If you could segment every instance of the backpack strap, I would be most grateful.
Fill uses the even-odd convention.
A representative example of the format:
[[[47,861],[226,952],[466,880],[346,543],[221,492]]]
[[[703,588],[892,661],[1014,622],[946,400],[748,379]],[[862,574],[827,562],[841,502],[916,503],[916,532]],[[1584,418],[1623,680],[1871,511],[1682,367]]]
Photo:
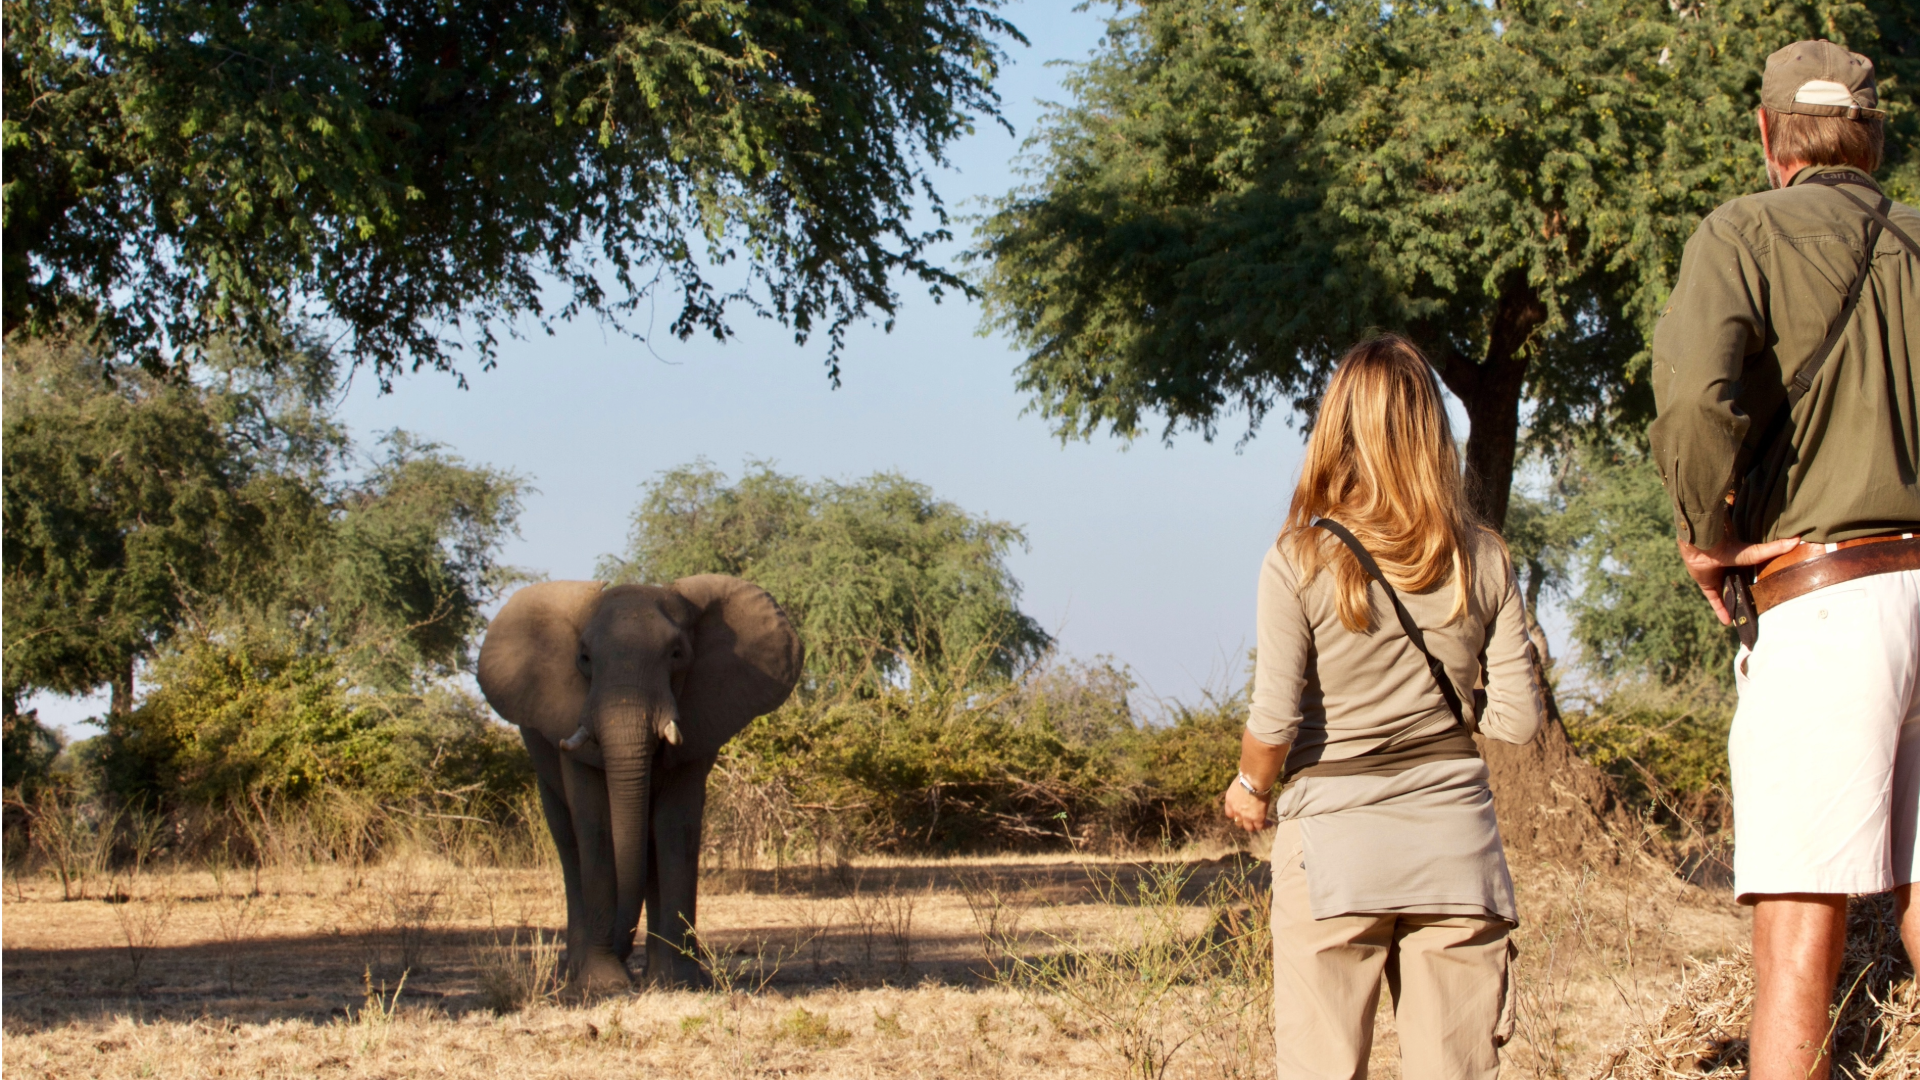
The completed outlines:
[[[1450,711],[1459,725],[1469,731],[1473,730],[1466,718],[1457,689],[1442,663],[1428,650],[1422,631],[1392,586],[1386,579],[1372,556],[1350,531],[1338,523],[1326,518],[1316,518],[1312,524],[1334,535],[1353,553],[1363,570],[1382,587],[1393,608],[1406,637],[1423,656]]]
[[[1846,173],[1826,173],[1810,178],[1807,182],[1829,187],[1853,202],[1895,237],[1916,256],[1920,258],[1920,244],[1890,219],[1885,212],[1891,207],[1891,200],[1883,195],[1879,207],[1874,207],[1844,189],[1842,185],[1862,186],[1878,192],[1877,188],[1856,174]]]

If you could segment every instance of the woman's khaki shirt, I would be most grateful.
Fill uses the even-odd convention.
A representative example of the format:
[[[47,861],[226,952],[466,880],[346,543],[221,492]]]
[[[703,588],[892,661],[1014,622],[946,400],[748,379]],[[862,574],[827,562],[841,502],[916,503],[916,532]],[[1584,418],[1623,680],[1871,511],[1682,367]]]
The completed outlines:
[[[1279,796],[1276,813],[1301,823],[1314,917],[1390,911],[1477,914],[1518,922],[1483,761],[1472,759],[1425,763],[1390,775],[1306,776],[1291,782]],[[1325,569],[1305,586],[1278,544],[1268,550],[1260,576],[1254,692],[1247,729],[1264,743],[1293,745],[1287,760],[1289,775],[1318,761],[1349,759],[1381,747],[1441,733],[1456,722],[1420,652],[1406,637],[1380,585],[1369,582],[1373,629],[1358,633],[1347,629],[1338,617],[1333,573]],[[1454,601],[1451,579],[1421,593],[1400,593],[1432,652],[1450,672],[1472,724],[1487,737],[1517,744],[1531,740],[1545,717],[1545,696],[1537,680],[1517,586],[1505,546],[1489,532],[1475,541],[1473,581],[1464,616],[1449,620]]]
[[[1331,569],[1324,569],[1303,589],[1290,561],[1278,543],[1268,549],[1258,582],[1257,651],[1248,730],[1264,743],[1293,745],[1288,757],[1288,774],[1318,761],[1347,759],[1380,747],[1442,732],[1455,722],[1422,656],[1401,629],[1386,595],[1377,583],[1369,582],[1372,631],[1355,634],[1340,621]],[[1474,579],[1464,617],[1449,622],[1455,594],[1451,578],[1419,594],[1402,590],[1399,595],[1423,632],[1428,649],[1444,663],[1460,691],[1463,706],[1475,714],[1472,690],[1485,686],[1485,701],[1476,714],[1467,716],[1483,735],[1511,743],[1527,743],[1537,731],[1545,712],[1543,692],[1536,681],[1518,586],[1504,545],[1490,533],[1479,533],[1474,549]],[[1348,558],[1330,534],[1322,542]]]

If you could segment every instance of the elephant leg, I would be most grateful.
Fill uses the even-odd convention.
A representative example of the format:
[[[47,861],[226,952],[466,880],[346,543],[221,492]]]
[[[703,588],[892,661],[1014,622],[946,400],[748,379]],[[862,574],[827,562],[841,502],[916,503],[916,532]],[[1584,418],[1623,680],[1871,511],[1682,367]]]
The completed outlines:
[[[703,985],[708,979],[695,953],[697,886],[707,778],[715,759],[709,758],[676,763],[656,770],[647,910],[647,969],[650,981],[676,985]]]
[[[522,737],[534,765],[541,804],[562,870],[567,912],[566,940],[569,982],[580,976],[579,966],[587,954],[579,846],[573,827],[571,813],[565,795],[565,785],[560,754],[546,738],[528,729],[522,729]]]
[[[617,893],[614,872],[614,851],[606,782],[604,772],[561,755],[562,774],[576,841],[581,882],[582,941],[581,958],[570,965],[586,991],[630,988],[631,978],[624,962],[631,951],[634,927],[616,926]]]

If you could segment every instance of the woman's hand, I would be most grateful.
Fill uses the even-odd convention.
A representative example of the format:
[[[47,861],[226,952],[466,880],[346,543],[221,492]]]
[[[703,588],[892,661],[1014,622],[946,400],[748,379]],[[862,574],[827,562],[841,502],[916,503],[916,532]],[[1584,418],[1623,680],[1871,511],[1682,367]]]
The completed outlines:
[[[1231,822],[1249,832],[1257,832],[1266,827],[1269,810],[1269,799],[1257,797],[1240,785],[1236,779],[1227,789],[1224,799],[1225,814]]]
[[[1237,778],[1228,787],[1223,802],[1225,815],[1231,822],[1250,832],[1256,832],[1267,827],[1271,792],[1284,767],[1289,744],[1268,744],[1258,739],[1250,732],[1244,732],[1239,770],[1258,790],[1267,792],[1267,796],[1256,795],[1241,784]]]

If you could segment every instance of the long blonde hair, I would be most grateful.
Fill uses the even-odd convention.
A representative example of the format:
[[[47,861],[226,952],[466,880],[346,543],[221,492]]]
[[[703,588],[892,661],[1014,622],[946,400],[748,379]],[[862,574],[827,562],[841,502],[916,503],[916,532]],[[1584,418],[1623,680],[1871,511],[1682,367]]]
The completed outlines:
[[[1331,518],[1348,528],[1373,556],[1394,588],[1418,593],[1453,577],[1454,601],[1448,622],[1465,615],[1473,569],[1471,537],[1482,525],[1468,505],[1461,465],[1434,370],[1416,345],[1398,335],[1383,335],[1354,345],[1341,360],[1322,399],[1300,479],[1279,542],[1298,572],[1303,586],[1329,565],[1334,576],[1340,621],[1356,633],[1373,629],[1365,570],[1335,537],[1311,524],[1316,517]]]

